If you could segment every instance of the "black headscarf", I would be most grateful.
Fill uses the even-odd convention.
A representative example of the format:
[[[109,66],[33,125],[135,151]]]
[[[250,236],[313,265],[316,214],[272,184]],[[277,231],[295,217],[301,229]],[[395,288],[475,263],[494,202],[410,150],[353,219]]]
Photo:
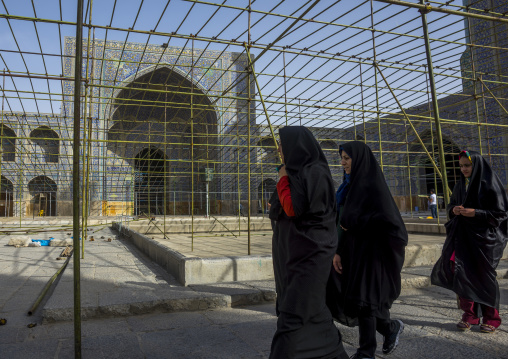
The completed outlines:
[[[318,142],[309,130],[302,126],[287,126],[279,130],[282,149],[284,155],[285,167],[291,183],[291,196],[294,210],[297,217],[304,215],[309,216],[320,216],[335,210],[335,202],[333,199],[334,188],[330,170],[325,156]],[[330,200],[328,194],[332,193],[332,197]]]
[[[337,236],[335,220],[335,199],[332,178],[326,159],[318,143],[310,131],[304,127],[285,127],[279,130],[286,171],[288,175],[292,202],[295,216],[288,217],[280,205],[276,191],[271,198],[270,216],[273,230],[272,248],[274,271],[277,295],[276,310],[278,316],[277,329],[272,342],[270,358],[335,358],[341,352],[345,355],[341,340],[325,302],[326,286],[337,244]]]
[[[486,160],[478,153],[473,150],[459,154],[465,155],[471,160],[473,167],[469,183],[466,190],[466,179],[462,173],[459,181],[455,186],[447,209],[450,219],[446,224],[447,237],[443,246],[442,256],[434,266],[431,277],[432,283],[452,290],[461,297],[472,300],[477,303],[498,308],[500,295],[495,270],[502,256],[507,243],[508,207],[507,195],[503,185]],[[453,212],[453,208],[458,205],[475,209],[475,217],[456,216]],[[453,271],[450,263],[450,258],[455,251],[455,265]]]
[[[462,151],[460,157],[469,155],[471,161],[473,165],[472,173],[469,181],[469,185],[463,205],[463,207],[484,210],[505,212],[508,211],[508,201],[506,192],[502,183],[498,176],[492,170],[488,162],[476,151]],[[460,183],[465,185],[465,176],[461,173]],[[506,239],[506,232],[504,232],[504,238]],[[495,226],[497,223],[493,223]]]

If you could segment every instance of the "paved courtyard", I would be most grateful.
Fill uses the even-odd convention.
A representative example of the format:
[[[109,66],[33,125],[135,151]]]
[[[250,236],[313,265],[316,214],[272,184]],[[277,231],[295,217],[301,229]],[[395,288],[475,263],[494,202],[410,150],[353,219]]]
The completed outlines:
[[[204,358],[267,358],[276,323],[273,303],[244,307],[180,313],[154,313],[128,317],[87,320],[83,322],[82,349],[83,358],[161,358],[189,359]],[[477,326],[470,332],[463,333],[456,330],[455,325],[460,316],[453,293],[434,287],[404,290],[392,311],[393,317],[400,318],[406,325],[399,346],[393,354],[384,357],[379,343],[377,357],[398,359],[417,358],[425,359],[498,358],[508,358],[508,332],[505,324],[493,335],[480,333]],[[58,322],[50,324],[38,325],[33,328],[5,326],[0,327],[0,357],[16,359],[37,358],[68,359],[74,356],[73,322]],[[356,328],[340,327],[348,354],[353,354],[358,338]],[[500,283],[502,290],[503,303],[501,307],[501,316],[506,324],[508,321],[508,279],[502,279]]]

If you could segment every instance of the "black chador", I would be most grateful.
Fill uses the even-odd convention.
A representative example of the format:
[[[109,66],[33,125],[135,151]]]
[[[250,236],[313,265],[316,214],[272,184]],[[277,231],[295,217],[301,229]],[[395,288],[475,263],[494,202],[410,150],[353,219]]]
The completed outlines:
[[[432,272],[431,283],[452,290],[462,298],[466,298],[480,304],[498,309],[500,294],[495,270],[502,256],[507,243],[507,219],[508,201],[506,192],[502,183],[484,158],[477,152],[469,151],[473,168],[466,187],[466,179],[462,173],[459,181],[455,186],[447,209],[450,219],[445,225],[447,235],[443,248],[441,257],[435,265]],[[453,208],[461,205],[466,208],[475,208],[475,217],[468,217],[453,214]],[[453,270],[451,259],[454,252],[455,265]]]
[[[341,340],[340,334],[334,325],[331,314],[325,303],[326,285],[337,243],[337,237],[335,219],[335,201],[332,177],[325,157],[318,143],[309,130],[303,127],[283,127],[279,132],[286,169],[289,179],[291,198],[295,215],[289,218],[282,208],[276,190],[270,200],[270,217],[273,229],[273,261],[277,295],[276,310],[278,318],[277,329],[272,342],[270,358],[274,359],[293,358],[347,358]]]
[[[337,251],[342,261],[342,276],[332,270],[331,283],[336,282],[329,289],[328,302],[335,318],[348,325],[354,325],[359,314],[389,320],[389,310],[394,300],[399,296],[401,289],[401,271],[405,256],[405,247],[408,241],[408,236],[399,211],[390,192],[381,169],[369,147],[362,142],[352,141],[342,145],[341,149],[351,157],[352,163],[348,190],[344,205],[340,207],[340,225],[347,230],[341,233]],[[340,289],[333,293],[334,288]]]

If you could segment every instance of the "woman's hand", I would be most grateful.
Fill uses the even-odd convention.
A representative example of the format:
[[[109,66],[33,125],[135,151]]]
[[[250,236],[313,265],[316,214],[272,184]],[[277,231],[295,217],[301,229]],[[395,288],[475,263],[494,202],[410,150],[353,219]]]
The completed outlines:
[[[462,208],[460,211],[460,215],[467,217],[474,217],[475,215],[475,209],[471,208]]]
[[[279,179],[283,177],[283,176],[287,176],[287,173],[285,169],[285,166],[283,166],[279,169],[278,173],[279,175]]]
[[[461,214],[461,210],[465,209],[464,208],[463,206],[457,206],[453,207],[452,211],[454,215],[459,215]]]
[[[340,274],[342,274],[342,270],[341,257],[337,254],[336,253],[333,259],[333,265],[335,270]]]

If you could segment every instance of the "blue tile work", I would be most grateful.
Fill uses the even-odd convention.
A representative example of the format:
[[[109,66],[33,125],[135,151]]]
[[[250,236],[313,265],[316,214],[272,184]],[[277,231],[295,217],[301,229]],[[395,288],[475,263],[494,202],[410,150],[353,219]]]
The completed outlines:
[[[83,160],[83,146],[81,146],[80,167],[88,163],[90,170],[91,200],[127,201],[132,199],[133,161],[138,151],[151,146],[139,144],[143,142],[155,142],[154,146],[161,148],[165,142],[183,142],[180,150],[166,149],[166,155],[175,160],[174,172],[191,170],[186,163],[190,158],[189,146],[190,136],[182,140],[182,136],[175,136],[175,132],[180,133],[190,132],[190,126],[183,125],[190,117],[190,112],[180,111],[180,123],[168,126],[166,135],[161,135],[161,124],[149,118],[147,113],[142,113],[141,119],[153,125],[148,136],[138,134],[146,129],[146,125],[138,126],[132,134],[123,140],[138,142],[135,146],[124,145],[123,157],[118,155],[118,148],[106,145],[109,138],[114,140],[114,136],[109,130],[119,121],[126,121],[114,114],[121,106],[108,100],[119,95],[136,80],[160,70],[165,69],[199,94],[206,95],[206,103],[214,107],[215,111],[196,118],[193,126],[196,133],[218,134],[218,144],[227,143],[230,130],[238,122],[244,128],[248,117],[242,113],[243,107],[234,97],[248,97],[241,92],[246,90],[246,80],[238,82],[247,65],[245,56],[235,53],[173,47],[169,47],[112,41],[94,40],[90,45],[90,52],[95,60],[87,60],[87,39],[84,39],[83,77],[88,79],[89,86],[82,85],[82,93],[90,92],[95,101],[91,107],[83,102],[82,106],[92,124],[91,138],[92,142],[89,163]],[[57,183],[60,200],[71,200],[73,99],[74,83],[66,80],[63,85],[64,101],[59,117],[14,114],[3,121],[17,130],[17,137],[28,137],[31,131],[41,125],[46,125],[57,132],[60,139],[60,159],[58,164],[44,163],[44,152],[25,139],[17,141],[18,154],[14,163],[2,162],[2,174],[14,183],[17,196],[26,196],[27,182],[36,175],[44,174]],[[74,77],[75,37],[65,37],[64,76]],[[196,156],[202,154],[205,148],[205,139],[194,138]],[[223,172],[219,165],[226,151],[214,151],[217,164],[216,172]],[[213,186],[216,191],[222,191],[222,182],[217,176]],[[88,134],[83,131],[85,122],[81,119],[81,138],[87,138]],[[190,190],[189,177],[185,180],[181,190]],[[255,125],[255,116],[251,114],[250,123]],[[197,162],[195,168],[197,173],[199,166]]]

